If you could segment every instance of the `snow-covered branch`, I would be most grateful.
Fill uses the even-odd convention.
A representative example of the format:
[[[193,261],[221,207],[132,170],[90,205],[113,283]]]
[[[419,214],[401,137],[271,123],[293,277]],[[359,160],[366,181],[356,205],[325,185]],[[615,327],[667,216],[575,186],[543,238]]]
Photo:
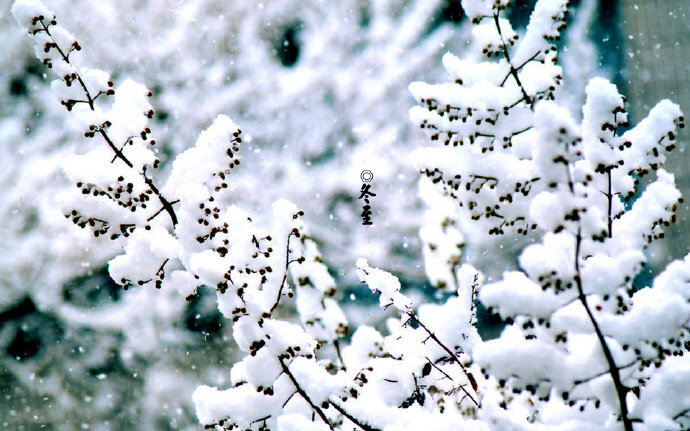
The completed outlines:
[[[633,283],[645,263],[645,246],[664,236],[663,228],[674,222],[680,196],[672,175],[662,168],[669,153],[675,149],[676,128],[685,126],[678,104],[661,100],[636,127],[628,123],[624,97],[605,78],[590,79],[580,123],[554,98],[564,79],[556,44],[566,26],[569,3],[565,0],[538,0],[526,29],[520,36],[506,17],[507,0],[463,0],[462,5],[473,26],[474,41],[465,59],[447,53],[442,60],[452,82],[440,84],[412,83],[409,89],[420,105],[410,109],[411,120],[444,146],[418,149],[412,156],[422,177],[419,193],[429,206],[421,233],[429,282],[444,290],[437,303],[416,303],[397,277],[358,258],[355,270],[386,312],[385,330],[361,325],[347,341],[351,326],[337,301],[337,286],[304,222],[304,212],[283,198],[273,203],[270,213],[245,211],[233,200],[235,169],[240,163],[244,135],[228,116],[218,115],[192,146],[174,157],[167,181],[154,171],[160,165],[148,121],[154,116],[148,88],[128,79],[116,88],[108,73],[79,66],[81,47],[39,0],[17,0],[12,8],[16,19],[33,37],[38,58],[58,75],[53,87],[87,138],[103,140],[96,148],[83,138],[83,153],[66,158],[64,172],[77,187],[65,201],[67,218],[105,242],[115,241],[124,252],[108,262],[109,275],[135,299],[140,292],[176,292],[191,302],[207,291],[215,295],[218,309],[232,325],[232,334],[241,358],[233,366],[226,387],[199,386],[192,396],[200,424],[214,430],[379,430],[460,429],[483,430],[686,429],[689,415],[687,351],[690,344],[690,258],[670,264],[647,289]],[[518,268],[488,281],[462,256],[465,247],[483,236],[506,238],[519,249]],[[477,300],[499,314],[508,325],[498,339],[483,341],[477,330]],[[433,7],[417,2],[414,10],[428,17]],[[104,325],[115,325],[125,318],[112,314]],[[660,404],[661,395],[673,394],[673,402]],[[647,175],[650,183],[642,189],[639,179]]]
[[[644,247],[664,235],[662,228],[675,221],[674,211],[682,200],[671,175],[662,169],[667,154],[675,148],[676,128],[684,126],[679,106],[664,99],[635,128],[628,123],[624,100],[614,85],[599,77],[589,81],[581,125],[576,122],[567,110],[551,100],[563,77],[552,42],[559,39],[567,13],[565,1],[539,0],[523,37],[519,38],[502,15],[505,3],[468,0],[462,3],[475,24],[475,40],[487,61],[462,60],[447,53],[444,63],[455,82],[451,84],[414,83],[409,88],[422,105],[411,110],[412,119],[429,132],[432,141],[441,140],[446,146],[418,150],[415,156],[420,169],[456,205],[456,213],[446,217],[458,226],[482,226],[489,235],[530,236],[537,240],[523,249],[519,259],[520,271],[505,272],[503,280],[483,286],[478,298],[510,323],[500,338],[479,344],[473,354],[488,382],[495,382],[500,396],[491,399],[505,410],[500,419],[528,429],[544,424],[572,430],[618,422],[624,430],[652,429],[658,418],[642,418],[633,414],[638,399],[649,399],[647,382],[655,377],[651,365],[662,367],[667,358],[683,354],[687,348],[690,284],[676,278],[674,294],[665,292],[662,282],[638,291],[632,282],[645,261]],[[681,430],[682,407],[663,419]],[[634,335],[663,321],[664,333],[654,330],[642,341]],[[639,178],[655,173],[657,177],[644,189],[639,189]],[[652,307],[667,315],[657,319],[642,316]],[[522,418],[510,412],[529,411]],[[457,257],[445,264],[458,265]],[[635,346],[625,341],[636,337]],[[684,267],[678,261],[672,267]]]

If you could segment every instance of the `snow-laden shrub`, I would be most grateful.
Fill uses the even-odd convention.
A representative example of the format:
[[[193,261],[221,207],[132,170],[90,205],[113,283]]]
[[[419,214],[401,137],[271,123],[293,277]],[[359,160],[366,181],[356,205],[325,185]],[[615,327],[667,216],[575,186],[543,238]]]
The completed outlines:
[[[152,93],[143,85],[127,80],[117,87],[106,72],[81,66],[78,56],[81,47],[71,34],[58,25],[54,15],[38,1],[17,1],[12,10],[16,20],[28,28],[36,43],[37,58],[57,75],[53,87],[61,99],[61,103],[82,127],[84,137],[99,142],[83,153],[66,158],[63,163],[64,171],[75,186],[75,192],[61,196],[66,218],[95,237],[120,243],[125,253],[111,260],[108,267],[111,277],[125,289],[139,287],[118,308],[92,313],[61,309],[70,322],[98,328],[105,326],[124,331],[127,338],[122,350],[130,355],[158,356],[157,350],[166,347],[166,340],[156,340],[158,326],[173,328],[180,317],[179,301],[171,302],[168,292],[178,292],[190,301],[196,299],[198,286],[211,286],[217,291],[219,309],[229,319],[239,322],[255,319],[259,322],[270,317],[283,296],[293,297],[294,293],[287,280],[289,266],[300,265],[291,275],[301,288],[297,306],[307,330],[323,342],[332,341],[348,332],[343,313],[332,298],[336,293],[333,279],[323,265],[315,243],[307,236],[301,220],[303,213],[286,201],[275,202],[270,232],[258,227],[244,210],[226,203],[231,170],[240,164],[241,132],[227,116],[219,116],[199,138],[195,146],[180,154],[174,161],[170,176],[164,186],[159,186],[154,171],[160,166],[149,121],[155,114],[148,100]],[[152,286],[165,292],[155,296],[156,308],[130,307],[148,291],[138,286]],[[245,349],[258,349],[255,344],[246,344]],[[89,319],[95,319],[93,326],[86,323]],[[290,338],[276,335],[277,340]]]
[[[348,268],[362,249],[374,246],[380,256],[411,276],[421,276],[409,250],[419,246],[415,236],[418,207],[414,192],[416,173],[404,160],[414,144],[414,130],[406,119],[408,95],[399,89],[413,79],[441,77],[440,57],[448,47],[460,47],[468,26],[459,22],[461,11],[454,14],[449,4],[459,9],[459,0],[390,0],[371,2],[348,0],[333,4],[316,0],[300,1],[273,0],[259,5],[254,1],[194,0],[174,5],[164,2],[129,0],[101,0],[95,8],[90,0],[50,0],[46,2],[86,49],[92,65],[115,72],[121,82],[125,76],[144,83],[155,92],[150,102],[157,107],[154,120],[163,172],[174,155],[192,145],[197,135],[220,111],[243,123],[246,166],[236,170],[232,199],[246,208],[269,208],[278,197],[300,202],[313,234],[335,268]],[[43,71],[8,12],[0,20],[0,35],[4,42],[0,95],[9,99],[12,105],[0,107],[0,139],[8,153],[3,159],[0,215],[7,221],[3,226],[0,249],[13,250],[11,259],[2,253],[0,272],[12,296],[22,297],[27,277],[56,285],[80,274],[78,263],[87,262],[97,269],[116,253],[116,249],[93,245],[87,238],[62,229],[54,197],[67,186],[54,161],[75,150],[69,137],[75,132],[62,113],[55,110]],[[387,229],[359,229],[359,174],[365,168],[376,174],[376,188],[388,198],[376,204],[374,220],[387,220]],[[47,256],[40,267],[31,264],[35,255],[55,246],[64,249],[58,258]],[[256,175],[273,185],[255,194]],[[25,197],[36,188],[52,191],[33,200]],[[22,96],[12,97],[6,89],[15,86]],[[357,281],[352,274],[340,269],[337,275]],[[86,247],[99,253],[78,253]],[[10,5],[0,5],[0,16]]]
[[[612,83],[597,77],[588,83],[581,123],[576,122],[565,108],[552,101],[563,79],[554,44],[563,29],[568,5],[566,0],[542,0],[537,3],[524,36],[518,38],[503,14],[508,2],[468,0],[462,4],[474,23],[475,42],[487,59],[479,62],[446,54],[444,64],[455,82],[435,85],[414,82],[409,88],[422,105],[411,110],[411,118],[444,146],[418,150],[414,157],[428,180],[421,185],[427,190],[432,182],[443,187],[439,205],[456,204],[444,220],[430,220],[423,236],[431,281],[450,285],[458,262],[457,249],[463,230],[455,231],[457,225],[516,240],[519,236],[536,238],[520,252],[518,271],[505,272],[501,280],[485,285],[478,296],[483,304],[497,311],[509,324],[500,338],[482,343],[473,350],[488,384],[497,386],[484,401],[484,409],[498,429],[656,429],[688,429],[687,388],[690,377],[687,355],[690,325],[690,257],[673,263],[655,279],[652,287],[636,291],[633,280],[645,261],[644,247],[663,236],[663,228],[675,221],[677,205],[682,199],[671,174],[661,168],[675,145],[676,128],[684,125],[679,106],[667,100],[660,101],[636,127],[629,126],[623,98]],[[650,184],[640,190],[640,177],[652,176]],[[672,374],[678,383],[663,387],[660,381],[668,382]],[[669,400],[661,408],[659,399]]]
[[[391,275],[360,262],[361,275],[393,301],[402,313],[398,331],[410,334],[417,343],[401,342],[384,349],[383,338],[372,328],[361,328],[353,338],[358,343],[341,351],[337,340],[347,332],[347,321],[332,297],[336,286],[322,263],[315,245],[305,234],[300,211],[285,201],[276,202],[269,229],[263,230],[239,207],[222,204],[229,187],[231,170],[239,164],[240,132],[228,117],[221,116],[199,138],[195,146],[176,157],[166,184],[160,187],[153,172],[159,164],[148,120],[154,115],[148,100],[149,90],[130,80],[116,87],[105,72],[78,66],[79,45],[39,1],[17,1],[13,11],[18,22],[29,28],[37,43],[37,56],[60,78],[53,84],[63,104],[82,125],[85,138],[97,140],[100,145],[65,160],[64,169],[78,192],[64,198],[67,218],[96,237],[121,243],[125,253],[113,259],[108,267],[112,277],[125,288],[175,290],[189,299],[202,285],[217,290],[219,310],[234,323],[233,337],[247,357],[233,367],[231,377],[236,387],[222,392],[203,386],[195,394],[200,419],[206,424],[236,424],[246,427],[300,427],[313,412],[329,427],[346,420],[374,430],[367,422],[379,422],[366,411],[367,404],[379,399],[378,405],[396,410],[424,404],[424,382],[434,372],[445,373],[449,381],[438,386],[463,404],[455,409],[457,414],[472,414],[479,405],[476,382],[462,360],[456,356],[461,350],[469,352],[478,337],[471,323],[471,306],[460,324],[467,341],[448,345],[439,316],[453,311],[430,306],[414,312],[411,301],[399,293],[399,283]],[[288,280],[288,266],[295,286],[299,286],[296,302],[302,325],[283,321],[274,316],[283,297],[292,297],[295,293]],[[388,369],[404,355],[404,366],[391,375]],[[472,296],[464,296],[460,303],[471,303]],[[382,397],[393,384],[391,396]],[[367,370],[376,372],[367,381]],[[380,360],[370,364],[369,356]],[[424,344],[429,336],[435,343]]]
[[[418,276],[420,265],[401,265],[414,259],[417,223],[414,189],[417,174],[404,160],[414,142],[406,115],[409,94],[400,90],[412,79],[436,77],[442,69],[439,60],[445,48],[461,46],[467,25],[460,23],[459,0],[314,1],[270,1],[260,6],[254,1],[194,0],[174,5],[167,2],[128,0],[48,0],[44,3],[59,15],[61,25],[77,36],[90,66],[112,71],[115,83],[128,77],[154,90],[149,102],[157,108],[149,124],[162,166],[149,174],[166,179],[176,155],[193,144],[197,135],[221,111],[241,120],[244,132],[243,164],[234,170],[228,201],[261,212],[280,196],[299,202],[311,227],[310,233],[329,257],[331,273],[357,280],[350,268],[361,250],[372,248],[380,260]],[[0,315],[9,320],[0,322],[0,367],[11,369],[3,387],[15,390],[11,400],[0,407],[0,416],[11,410],[22,412],[27,398],[33,410],[14,417],[39,422],[90,424],[93,428],[110,420],[151,429],[181,428],[193,417],[190,390],[202,381],[224,386],[229,378],[225,370],[235,359],[221,341],[230,337],[230,321],[224,323],[208,290],[185,304],[171,290],[130,289],[125,293],[108,279],[107,262],[122,249],[122,241],[109,241],[64,222],[64,206],[65,192],[73,187],[61,170],[62,159],[84,152],[90,144],[73,137],[84,132],[76,116],[57,103],[49,85],[53,77],[35,56],[25,31],[12,18],[9,1],[0,5],[0,34],[4,51],[0,59],[0,97],[8,102],[0,106],[0,259]],[[374,170],[376,191],[387,198],[376,203],[374,221],[387,224],[385,229],[362,229],[359,220],[360,171],[365,168]],[[215,358],[202,363],[194,358],[204,355]],[[266,185],[257,193],[257,177]],[[174,371],[175,379],[160,378]],[[102,408],[88,409],[92,402]]]
[[[17,0],[14,15],[37,39],[37,56],[58,73],[55,90],[83,128],[85,136],[101,143],[90,151],[67,159],[63,165],[78,194],[64,197],[67,218],[96,237],[121,244],[125,253],[109,261],[109,274],[126,289],[176,291],[190,300],[202,289],[215,290],[220,311],[233,322],[233,337],[244,357],[232,367],[230,388],[200,386],[193,395],[199,420],[207,429],[298,430],[536,429],[687,429],[688,347],[690,260],[674,263],[656,279],[652,288],[635,291],[631,283],[644,261],[644,246],[663,235],[662,226],[671,222],[679,195],[671,175],[661,169],[666,153],[674,149],[674,130],[683,120],[678,106],[663,100],[638,126],[627,130],[625,102],[613,85],[600,78],[590,81],[581,125],[552,100],[563,78],[552,42],[560,37],[567,11],[566,0],[539,0],[522,41],[503,16],[507,1],[465,0],[462,5],[473,21],[476,46],[490,60],[479,62],[446,55],[444,63],[456,82],[437,85],[414,83],[410,89],[423,106],[412,110],[411,117],[446,147],[423,149],[413,155],[428,180],[423,191],[441,183],[443,189],[427,201],[443,208],[439,214],[430,213],[422,236],[430,279],[451,293],[441,304],[417,304],[402,292],[399,279],[359,258],[356,265],[359,277],[379,298],[381,309],[392,308],[397,316],[388,320],[388,336],[366,325],[356,329],[348,345],[340,348],[349,325],[333,296],[336,287],[301,219],[303,213],[285,200],[275,202],[271,216],[251,215],[227,201],[242,139],[240,131],[228,117],[221,116],[199,137],[195,146],[176,156],[165,186],[154,172],[159,164],[148,121],[153,115],[146,87],[129,80],[116,87],[106,73],[75,65],[79,46],[38,0]],[[484,277],[469,264],[462,264],[460,252],[467,225],[491,235],[523,237],[519,271],[506,272],[502,280],[482,285]],[[509,324],[499,339],[483,342],[476,331],[475,298],[501,313]],[[295,295],[298,322],[281,316],[281,304]],[[637,189],[638,178],[656,171],[656,178],[643,192]]]

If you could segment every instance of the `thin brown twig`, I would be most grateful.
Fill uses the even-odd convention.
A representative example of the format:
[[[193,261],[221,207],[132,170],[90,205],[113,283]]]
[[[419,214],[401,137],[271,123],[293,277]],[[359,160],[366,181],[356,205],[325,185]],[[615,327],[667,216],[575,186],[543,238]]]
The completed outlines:
[[[334,402],[329,399],[329,404],[333,406],[336,410],[352,422],[365,431],[382,431],[369,425],[357,419],[349,413],[341,406]]]
[[[628,390],[623,384],[620,375],[619,368],[616,364],[611,351],[595,317],[590,308],[583,290],[581,271],[579,261],[582,238],[580,227],[576,236],[575,259],[575,269],[576,271],[575,280],[578,291],[578,297],[584,308],[594,329],[609,367],[609,372],[612,378],[620,406],[621,412],[621,419],[626,431],[633,431],[633,426],[629,414],[626,397]]]
[[[495,25],[502,43],[504,56],[510,68],[510,73],[514,78],[517,84],[520,88],[523,95],[525,102],[532,106],[532,100],[526,91],[520,79],[518,74],[518,70],[513,66],[507,47],[507,45],[504,39],[501,28],[500,29],[499,14],[497,13],[493,15]]]
[[[315,404],[301,387],[287,365],[285,363],[280,355],[278,358],[283,371],[288,377],[294,385],[296,390],[305,401],[309,404],[312,409],[323,421],[331,430],[335,430],[332,425],[321,408]]]
[[[469,373],[463,364],[462,364],[454,353],[427,327],[415,316],[413,312],[409,312],[407,313],[411,320],[414,320],[421,327],[426,331],[430,338],[436,342],[449,356],[451,360],[458,364],[468,380],[471,382],[475,379],[469,375]],[[477,408],[481,407],[480,403],[476,401],[474,397],[470,394],[464,386],[460,387],[470,400],[474,403]]]
[[[271,308],[270,307],[269,313],[272,313],[277,307],[279,305],[283,290],[287,280],[288,272],[288,268],[290,263],[297,260],[289,261],[290,253],[290,241],[291,237],[296,233],[293,229],[288,236],[286,250],[286,257],[285,270],[281,284],[275,301]]]
[[[65,63],[73,67],[75,78],[80,85],[87,99],[86,102],[92,111],[95,110],[94,102],[95,98],[91,94],[79,73],[70,61],[69,57],[55,40],[50,31],[48,26],[43,19],[37,21],[41,23],[42,29],[52,41],[52,45],[58,52]],[[178,222],[174,209],[171,204],[159,191],[151,179],[147,178],[144,170],[141,174],[153,192],[158,198],[166,211],[169,215],[174,228]],[[117,148],[105,131],[101,126],[98,130],[108,145],[112,150],[128,167],[133,168],[133,164],[127,158],[121,150]]]

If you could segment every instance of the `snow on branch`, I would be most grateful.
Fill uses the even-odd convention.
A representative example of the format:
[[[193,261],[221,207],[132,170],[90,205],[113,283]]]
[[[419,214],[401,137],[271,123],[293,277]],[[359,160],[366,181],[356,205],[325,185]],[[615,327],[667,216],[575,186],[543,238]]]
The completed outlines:
[[[215,292],[220,312],[233,323],[233,338],[243,358],[232,366],[230,388],[201,386],[192,394],[200,424],[215,430],[378,430],[461,429],[481,430],[686,429],[689,418],[687,352],[690,341],[690,258],[670,264],[649,288],[640,289],[632,283],[645,261],[644,247],[663,236],[681,199],[672,175],[662,168],[668,154],[675,149],[676,128],[685,126],[678,104],[662,100],[636,127],[628,124],[624,98],[612,83],[597,78],[590,81],[581,124],[553,99],[563,79],[555,43],[566,26],[567,0],[538,0],[524,35],[520,38],[506,17],[507,0],[463,0],[462,6],[474,25],[474,46],[464,60],[447,53],[443,62],[453,82],[440,84],[412,83],[409,89],[420,104],[409,112],[412,120],[443,146],[419,149],[412,155],[423,178],[421,191],[430,208],[421,231],[430,282],[448,294],[436,303],[415,305],[396,276],[358,259],[356,273],[390,313],[385,335],[373,327],[360,326],[341,350],[350,326],[337,301],[336,285],[302,219],[304,213],[289,201],[277,200],[269,214],[251,214],[230,201],[233,171],[240,162],[242,133],[230,118],[220,114],[191,147],[175,158],[169,178],[159,189],[158,163],[149,123],[153,113],[145,86],[128,80],[116,88],[107,73],[78,66],[81,47],[38,0],[17,0],[12,8],[16,19],[35,38],[37,57],[57,74],[54,89],[89,139],[98,138],[101,145],[65,160],[64,170],[76,185],[66,216],[75,224],[120,243],[125,253],[109,261],[109,273],[120,286],[141,290],[153,286],[192,299],[204,288]],[[518,268],[488,282],[473,266],[462,261],[462,248],[477,237],[476,231],[522,241]],[[477,300],[498,313],[508,325],[499,338],[483,342],[475,328]],[[280,307],[294,298],[297,317]],[[638,178],[649,175],[651,183],[642,190]]]
[[[454,226],[482,228],[490,235],[529,236],[535,240],[519,254],[519,271],[505,271],[503,279],[483,286],[478,299],[501,315],[509,325],[498,339],[477,344],[472,359],[481,366],[484,377],[498,392],[488,390],[481,407],[502,426],[533,430],[546,425],[564,429],[602,428],[616,424],[627,431],[642,429],[682,429],[687,420],[687,403],[652,412],[650,400],[657,396],[667,368],[682,376],[674,361],[688,349],[689,285],[682,275],[687,262],[675,262],[655,280],[653,287],[639,290],[632,283],[645,261],[644,248],[664,235],[663,228],[674,222],[676,208],[682,200],[671,174],[662,167],[675,145],[676,128],[685,126],[679,106],[664,99],[636,127],[628,124],[624,98],[612,83],[598,77],[589,81],[581,125],[552,96],[563,80],[554,43],[565,26],[567,1],[538,0],[524,36],[519,39],[504,16],[507,2],[466,1],[462,4],[475,25],[475,48],[485,59],[477,63],[472,53],[464,60],[447,53],[444,64],[454,82],[439,84],[413,83],[409,89],[421,105],[410,110],[411,119],[443,146],[417,150],[414,156],[420,171],[430,180],[421,184],[426,192],[437,183],[435,192],[456,204],[454,213],[445,209]],[[446,270],[431,253],[427,266],[440,279],[448,279]],[[422,238],[436,249],[443,236],[424,234]],[[651,184],[641,190],[639,178],[651,175]],[[459,257],[446,261],[446,269],[459,265]],[[467,242],[468,231],[461,229],[458,236]],[[665,390],[676,394],[676,386]]]
[[[331,299],[336,293],[335,286],[301,220],[304,213],[285,200],[274,202],[273,213],[266,222],[258,223],[244,210],[228,203],[231,172],[240,162],[241,131],[228,117],[221,115],[198,138],[196,145],[175,158],[168,181],[160,189],[150,171],[158,167],[148,122],[154,113],[146,98],[151,94],[143,85],[128,80],[115,90],[106,73],[77,67],[72,52],[82,50],[73,37],[58,25],[54,15],[38,1],[19,0],[12,6],[17,22],[28,27],[38,46],[37,54],[59,77],[54,86],[63,99],[63,104],[85,128],[85,138],[101,137],[105,144],[84,154],[69,157],[63,167],[80,192],[69,200],[75,209],[66,214],[76,225],[92,228],[95,237],[108,235],[110,240],[120,240],[125,253],[109,261],[109,273],[124,289],[152,285],[159,289],[179,291],[187,300],[195,297],[199,289],[210,288],[216,291],[219,310],[234,323],[233,337],[246,357],[233,368],[233,380],[274,403],[264,403],[254,409],[233,410],[229,398],[217,418],[210,407],[220,395],[216,394],[209,400],[209,390],[200,388],[195,397],[200,419],[211,427],[218,423],[242,424],[243,428],[265,427],[291,411],[301,412],[305,406],[332,428],[321,407],[331,393],[344,386],[342,375],[329,376],[323,359],[317,362],[317,350],[325,344],[335,343],[348,332],[347,320],[336,302]],[[303,327],[274,317],[283,299],[294,297],[295,289],[290,284],[289,271],[295,266],[300,267],[291,276],[303,288],[298,305],[304,324],[318,339],[313,338]],[[111,105],[101,103],[103,96],[115,95]],[[356,417],[339,406],[342,415],[356,422]],[[157,217],[162,213],[169,215],[169,224]],[[158,207],[149,204],[153,198],[161,203]]]

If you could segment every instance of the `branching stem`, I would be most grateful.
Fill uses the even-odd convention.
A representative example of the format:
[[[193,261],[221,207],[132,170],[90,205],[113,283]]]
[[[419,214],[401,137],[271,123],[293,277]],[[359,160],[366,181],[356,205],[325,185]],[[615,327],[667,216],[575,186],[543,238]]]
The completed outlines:
[[[43,19],[39,20],[43,28],[43,31],[50,37],[53,42],[55,48],[61,56],[64,62],[68,64],[72,65],[69,59],[69,53],[65,54],[50,32],[48,27],[45,23]],[[87,102],[91,110],[95,110],[94,103],[94,98],[92,98],[90,93],[80,75],[74,67],[75,71],[76,79],[82,88],[87,98]]]
[[[597,321],[590,308],[584,293],[581,274],[581,270],[579,262],[582,238],[581,233],[581,228],[579,228],[576,236],[575,259],[575,267],[576,273],[575,280],[578,291],[578,297],[584,308],[594,329],[609,367],[609,372],[612,378],[619,402],[620,406],[621,417],[625,431],[633,431],[632,421],[630,420],[626,397],[628,390],[622,383],[620,375],[619,368],[616,364],[605,337],[601,330]]]
[[[107,134],[103,128],[99,128],[100,133],[106,142],[113,151],[117,157],[121,159],[128,167],[133,168],[133,164],[128,160],[121,150],[116,147]]]
[[[312,409],[324,422],[331,430],[335,430],[332,425],[321,408],[315,404],[301,387],[287,365],[285,363],[282,357],[278,357],[281,366],[283,371],[288,377],[294,385],[296,390],[305,401],[309,404]]]
[[[142,175],[146,183],[150,188],[155,195],[157,196],[163,207],[169,215],[172,222],[173,226],[176,226],[178,222],[176,214],[172,205],[160,192],[155,185],[151,179],[147,177],[144,169]]]
[[[281,284],[279,288],[277,296],[275,301],[271,308],[270,307],[269,313],[272,313],[277,307],[279,305],[283,289],[287,281],[289,263],[290,265],[291,261],[289,260],[290,254],[290,240],[294,233],[294,231],[291,231],[287,238],[286,255],[285,270]]]
[[[473,382],[474,379],[469,373],[465,367],[459,360],[456,354],[449,349],[436,335],[436,334],[427,327],[417,318],[413,312],[409,312],[407,313],[411,320],[415,321],[419,326],[425,330],[431,339],[437,343],[449,356],[452,361],[458,364],[465,375],[469,382]],[[479,403],[475,399],[467,390],[464,386],[461,386],[461,389],[477,408],[481,407]]]
[[[527,93],[519,77],[518,70],[512,64],[505,40],[503,36],[499,21],[499,17],[498,13],[493,15],[495,25],[501,40],[503,51],[504,56],[510,68],[510,73],[514,78],[517,84],[520,88],[523,95],[525,102],[531,106],[533,102],[531,98]]]
[[[380,431],[380,430],[360,421],[347,412],[344,408],[333,401],[329,400],[329,404],[333,406],[336,410],[352,422],[365,431]]]
[[[86,97],[86,102],[92,111],[95,111],[94,100],[103,93],[99,92],[96,97],[92,97],[90,92],[80,75],[69,59],[69,53],[66,54],[55,40],[50,31],[48,26],[43,19],[39,20],[42,27],[40,31],[44,31],[52,41],[52,45],[60,55],[63,61],[73,67],[75,78],[80,85]],[[152,180],[146,177],[144,169],[141,173],[147,184],[160,201],[163,207],[169,215],[174,228],[178,222],[174,209],[171,204],[160,192],[154,184]],[[117,157],[121,159],[128,167],[133,168],[133,164],[128,159],[121,150],[117,148],[107,134],[104,128],[98,128],[101,135]]]

